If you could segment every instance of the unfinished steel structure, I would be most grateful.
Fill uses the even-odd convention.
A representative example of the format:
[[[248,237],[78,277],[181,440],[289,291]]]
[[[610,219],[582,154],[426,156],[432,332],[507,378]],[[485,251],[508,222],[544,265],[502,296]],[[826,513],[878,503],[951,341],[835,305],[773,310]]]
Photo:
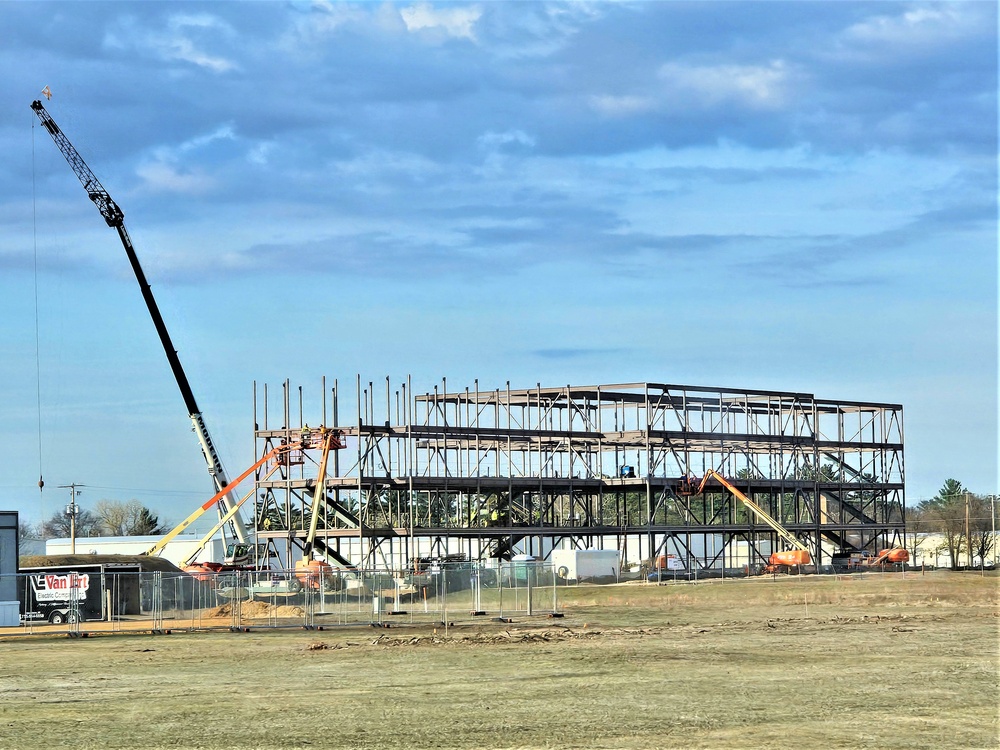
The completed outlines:
[[[628,563],[670,555],[686,569],[749,567],[766,560],[781,542],[775,530],[719,485],[695,497],[680,491],[687,482],[714,469],[810,549],[817,564],[828,563],[835,552],[872,551],[901,544],[904,527],[903,421],[901,405],[824,399],[803,393],[642,383],[521,389],[448,389],[446,380],[430,392],[414,394],[410,383],[364,383],[358,378],[348,402],[336,382],[313,401],[286,382],[279,389],[254,388],[257,455],[322,431],[333,430],[344,447],[322,460],[311,450],[293,451],[278,471],[257,477],[256,518],[258,540],[289,561],[306,551],[342,567],[400,569],[416,556],[464,554],[470,559],[508,558],[522,552],[543,559],[555,547],[616,547]]]

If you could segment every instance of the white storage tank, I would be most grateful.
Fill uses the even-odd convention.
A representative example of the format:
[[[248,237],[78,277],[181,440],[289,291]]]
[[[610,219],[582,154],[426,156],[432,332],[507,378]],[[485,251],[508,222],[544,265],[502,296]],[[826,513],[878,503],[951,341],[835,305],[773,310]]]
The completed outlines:
[[[602,580],[617,579],[619,575],[620,555],[619,550],[575,549],[552,550],[550,559],[552,564],[552,568],[558,578],[570,581],[577,581],[598,579]]]

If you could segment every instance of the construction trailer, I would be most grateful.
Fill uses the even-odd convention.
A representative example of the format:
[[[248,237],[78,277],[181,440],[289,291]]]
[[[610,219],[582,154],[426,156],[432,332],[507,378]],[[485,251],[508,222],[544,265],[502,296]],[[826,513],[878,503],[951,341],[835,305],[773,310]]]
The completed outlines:
[[[134,563],[59,564],[23,567],[18,578],[17,595],[20,607],[20,619],[25,622],[45,622],[56,624],[104,620],[112,615],[140,614],[141,567]]]
[[[617,580],[620,573],[620,553],[615,549],[573,549],[554,549],[549,556],[553,572],[559,579],[569,582],[594,581],[604,582]]]
[[[695,496],[680,491],[692,479],[714,471],[806,549],[817,567],[831,562],[833,555],[901,546],[904,530],[903,409],[899,404],[821,398],[807,393],[642,383],[519,389],[470,387],[450,391],[445,380],[428,392],[415,393],[410,382],[364,382],[358,377],[346,392],[336,381],[311,394],[286,382],[276,388],[255,384],[254,417],[258,456],[322,426],[339,431],[343,447],[331,453],[320,474],[316,451],[300,450],[276,473],[256,478],[255,522],[257,540],[279,549],[284,560],[302,556],[309,538],[309,555],[341,568],[404,569],[411,558],[463,554],[471,560],[509,560],[520,553],[547,560],[554,549],[616,549],[626,565],[670,554],[694,570],[763,566],[788,543],[777,530],[724,487],[711,485]]]

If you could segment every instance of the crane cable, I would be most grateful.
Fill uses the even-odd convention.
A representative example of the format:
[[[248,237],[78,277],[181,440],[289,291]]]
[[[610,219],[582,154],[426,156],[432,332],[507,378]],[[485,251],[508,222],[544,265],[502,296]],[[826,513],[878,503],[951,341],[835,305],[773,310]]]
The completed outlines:
[[[43,469],[42,424],[40,371],[40,350],[39,317],[37,230],[35,160],[35,125],[33,117],[31,134],[32,174],[32,210],[33,254],[34,308],[35,343],[36,385],[36,398],[39,475],[38,486],[41,497],[44,488]]]

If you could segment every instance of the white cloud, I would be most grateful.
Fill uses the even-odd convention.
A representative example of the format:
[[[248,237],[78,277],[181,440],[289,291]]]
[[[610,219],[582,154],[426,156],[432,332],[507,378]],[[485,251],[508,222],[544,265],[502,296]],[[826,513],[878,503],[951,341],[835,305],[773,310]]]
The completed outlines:
[[[136,172],[149,189],[155,192],[204,193],[215,185],[212,179],[203,174],[189,173],[184,174],[180,172],[172,165],[166,162],[158,160],[138,166]]]
[[[940,4],[929,6],[913,6],[898,15],[880,15],[872,17],[845,30],[844,35],[845,39],[871,43],[889,43],[910,46],[949,41],[975,30],[983,30],[988,20],[981,17],[975,5]]]
[[[169,163],[176,163],[180,161],[182,156],[205,146],[215,141],[224,140],[235,141],[236,137],[231,125],[226,124],[209,133],[193,137],[176,145],[168,146],[158,146],[153,149],[153,155],[156,162]]]
[[[247,154],[247,160],[253,164],[262,165],[266,165],[270,155],[274,148],[274,144],[269,142],[256,144]]]
[[[232,126],[228,124],[217,127],[216,130],[210,133],[192,138],[176,147],[176,152],[181,153],[197,149],[214,141],[219,140],[235,140],[235,134]]]
[[[517,144],[533,148],[536,144],[536,139],[519,129],[501,132],[489,131],[485,133],[477,138],[477,143],[481,148],[492,149],[499,148],[511,144]]]
[[[817,56],[837,60],[873,62],[891,60],[896,66],[904,59],[914,55],[920,56],[939,51],[947,52],[991,35],[995,40],[996,28],[995,3],[974,2],[908,6],[903,6],[905,10],[895,15],[883,14],[871,16],[842,30],[833,37],[828,48],[817,50]]]
[[[637,96],[593,95],[589,100],[592,108],[605,116],[614,117],[623,117],[647,112],[657,109],[657,104],[654,98],[646,96]]]
[[[733,101],[760,108],[771,108],[783,105],[791,78],[789,68],[783,60],[775,60],[766,65],[730,65],[696,66],[673,63],[662,65],[657,74],[664,81],[668,91],[674,94],[673,99],[687,100],[710,106]]]
[[[221,73],[237,69],[237,64],[222,57],[213,56],[198,50],[192,41],[185,38],[163,39],[158,46],[163,58],[189,62],[217,73]]]
[[[330,165],[330,169],[336,171],[340,178],[352,185],[352,189],[360,193],[389,195],[398,192],[401,184],[420,185],[441,177],[443,170],[437,163],[418,154],[388,149],[373,149],[349,159],[333,161]]]
[[[547,58],[568,47],[573,39],[582,29],[598,20],[607,10],[606,4],[579,1],[567,4],[531,3],[504,3],[502,13],[492,10],[480,26],[480,33],[476,41],[498,59]]]
[[[295,16],[289,32],[284,35],[279,46],[287,51],[300,50],[301,44],[310,45],[322,42],[341,27],[353,23],[364,21],[367,17],[364,11],[355,6],[342,3],[335,3],[324,0],[316,0],[305,12]]]
[[[427,3],[421,3],[399,10],[408,31],[413,32],[430,29],[444,31],[448,36],[475,40],[474,26],[484,12],[477,6],[458,7],[434,5]]]
[[[180,14],[169,17],[164,30],[142,29],[130,18],[120,21],[117,29],[109,30],[104,39],[104,46],[108,48],[147,51],[164,60],[186,62],[219,73],[240,69],[239,65],[230,59],[205,52],[191,37],[191,32],[209,37],[214,40],[220,36],[230,39],[236,37],[236,32],[228,23],[208,14],[189,15]]]
[[[234,33],[232,26],[218,18],[207,14],[179,14],[170,17],[168,20],[168,27],[174,30],[179,30],[186,27],[207,28],[218,30],[231,37]]]
[[[182,170],[181,164],[184,156],[213,142],[220,140],[236,140],[232,125],[221,125],[212,132],[191,138],[175,146],[160,146],[152,150],[152,160],[139,166],[136,171],[149,188],[155,191],[186,192],[205,192],[214,186],[214,180],[199,172]]]

